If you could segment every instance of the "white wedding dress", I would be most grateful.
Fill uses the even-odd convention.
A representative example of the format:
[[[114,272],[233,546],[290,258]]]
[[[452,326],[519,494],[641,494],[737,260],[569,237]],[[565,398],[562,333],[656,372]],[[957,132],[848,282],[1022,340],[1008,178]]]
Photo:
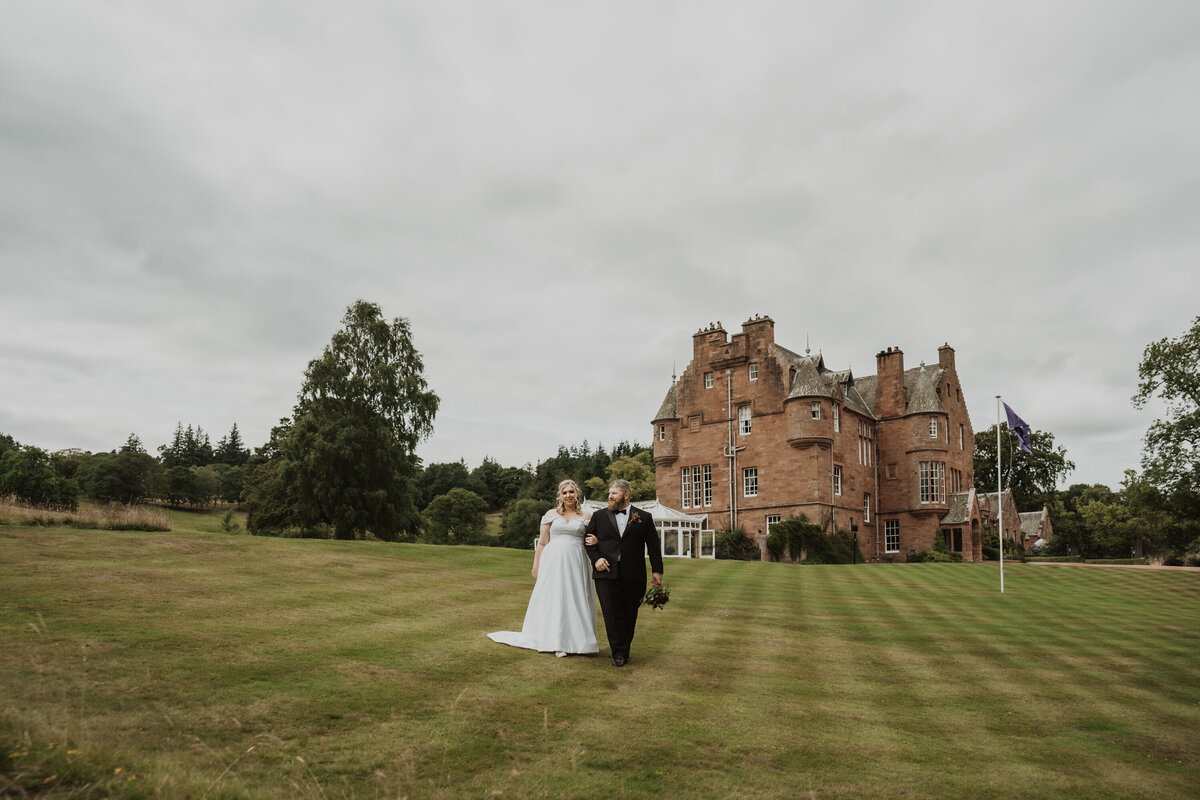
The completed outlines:
[[[521,631],[501,631],[486,634],[494,641],[518,647],[545,652],[562,652],[574,654],[594,654],[599,652],[596,632],[597,606],[591,564],[584,550],[583,539],[586,520],[578,519],[567,522],[553,508],[542,518],[542,523],[550,522],[550,540],[542,551],[536,580]]]

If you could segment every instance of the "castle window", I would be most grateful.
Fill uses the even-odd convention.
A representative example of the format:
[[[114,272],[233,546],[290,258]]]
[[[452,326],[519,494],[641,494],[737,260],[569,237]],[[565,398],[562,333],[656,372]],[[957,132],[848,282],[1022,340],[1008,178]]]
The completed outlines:
[[[714,385],[713,374],[712,372],[706,372],[704,375],[704,384],[706,389],[712,389]]]
[[[864,518],[863,520],[864,524],[869,524],[871,517],[871,498],[869,493],[864,493],[863,498],[863,510]]]
[[[965,426],[961,423],[959,426],[959,442],[960,450],[964,449],[965,430]]]
[[[702,494],[702,476],[701,467],[693,467],[692,476],[692,485],[693,507],[699,507],[701,502]],[[706,469],[711,470],[709,469],[706,464]]]
[[[874,462],[873,454],[874,450],[872,446],[873,432],[871,425],[865,421],[859,420],[859,427],[858,441],[859,449],[859,463],[868,466],[872,466]]]
[[[691,467],[683,467],[681,474],[681,506],[684,508],[690,508],[692,499]]]
[[[834,432],[840,432],[840,409],[838,405],[834,404],[832,409],[833,413],[833,418]]]
[[[659,441],[665,440],[665,425],[658,425],[658,437]]]
[[[889,553],[898,553],[900,548],[899,520],[885,520],[885,551]]]
[[[932,503],[946,503],[945,468],[945,462],[919,462],[920,482],[920,500],[921,504]]]
[[[744,497],[755,497],[758,493],[758,472],[757,468],[745,468],[743,471],[743,491]]]
[[[842,466],[833,466],[833,489],[834,495],[839,496],[842,494]]]
[[[707,464],[703,466],[703,503],[705,507],[711,507],[713,498],[712,466]]]
[[[934,439],[938,438],[938,418],[932,415],[929,419],[929,438]]]
[[[748,365],[748,375],[749,381],[758,381],[758,363],[752,363]]]
[[[766,515],[766,530],[768,534],[772,525],[778,523],[782,521],[781,515]]]
[[[747,435],[751,433],[751,410],[749,405],[744,405],[739,407],[738,411],[739,425],[739,433],[743,435]]]
[[[813,401],[811,404],[811,418],[814,420],[821,420],[821,405],[819,401]]]

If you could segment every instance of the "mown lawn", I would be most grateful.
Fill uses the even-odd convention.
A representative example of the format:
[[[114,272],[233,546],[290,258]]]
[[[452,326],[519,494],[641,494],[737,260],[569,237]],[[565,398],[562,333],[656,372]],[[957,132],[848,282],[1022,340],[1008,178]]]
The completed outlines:
[[[169,534],[0,527],[0,796],[227,798],[589,798],[993,798],[1182,798],[1200,795],[1200,573],[1007,564],[1002,596],[995,565],[932,564],[807,567],[764,563],[668,561],[669,607],[642,616],[631,665],[618,671],[604,657],[559,659],[493,644],[484,632],[519,627],[530,587],[530,553],[501,549],[255,538],[177,517]]]

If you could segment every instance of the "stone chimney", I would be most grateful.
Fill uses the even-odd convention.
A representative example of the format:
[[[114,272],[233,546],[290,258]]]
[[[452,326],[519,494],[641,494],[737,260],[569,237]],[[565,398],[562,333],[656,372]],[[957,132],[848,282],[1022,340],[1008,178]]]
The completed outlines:
[[[939,355],[939,365],[944,369],[952,373],[956,373],[955,366],[955,350],[946,343],[938,349]]]
[[[774,343],[774,320],[768,316],[756,316],[742,323],[742,331],[750,342],[752,350],[760,349]]]
[[[881,419],[900,417],[904,414],[906,407],[906,394],[904,384],[904,367],[903,352],[897,347],[890,347],[877,353],[877,372],[875,410],[876,416]]]
[[[710,323],[707,327],[702,328],[693,335],[693,364],[698,368],[706,366],[710,362],[712,350],[717,347],[725,345],[728,341],[727,333],[719,321],[714,324]]]

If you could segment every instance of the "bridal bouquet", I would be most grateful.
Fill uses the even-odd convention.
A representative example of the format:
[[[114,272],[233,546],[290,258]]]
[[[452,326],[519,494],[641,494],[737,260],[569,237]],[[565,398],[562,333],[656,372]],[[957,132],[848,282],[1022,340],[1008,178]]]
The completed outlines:
[[[642,604],[648,605],[653,609],[662,609],[670,599],[668,590],[665,584],[652,582],[642,601]]]

